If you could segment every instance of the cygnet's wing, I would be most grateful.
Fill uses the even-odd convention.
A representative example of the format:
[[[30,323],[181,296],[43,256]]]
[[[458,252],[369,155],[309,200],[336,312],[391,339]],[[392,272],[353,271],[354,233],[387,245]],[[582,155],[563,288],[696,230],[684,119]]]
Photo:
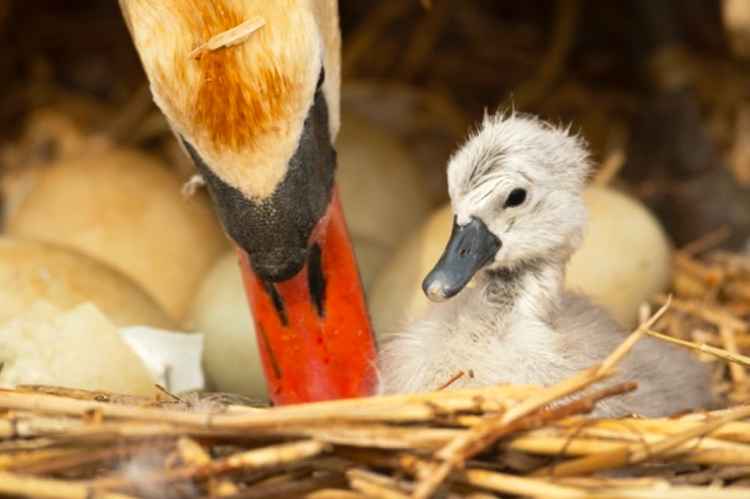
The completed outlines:
[[[639,387],[633,394],[603,401],[597,415],[619,416],[632,413],[653,417],[666,416],[690,409],[713,407],[714,401],[711,390],[710,368],[687,350],[650,337],[645,337],[639,341],[621,363],[613,382],[638,381]],[[602,308],[595,305],[586,297],[571,293],[564,297],[557,324],[565,345],[564,350],[571,360],[583,367],[590,366],[602,361],[626,338],[628,333]]]

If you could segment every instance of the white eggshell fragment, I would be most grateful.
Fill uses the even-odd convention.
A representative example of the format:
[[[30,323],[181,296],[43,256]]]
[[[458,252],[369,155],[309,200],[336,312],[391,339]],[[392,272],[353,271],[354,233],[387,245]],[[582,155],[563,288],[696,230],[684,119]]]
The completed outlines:
[[[202,366],[203,340],[202,335],[162,330],[143,326],[136,326],[119,329],[120,335],[126,343],[140,358],[152,377],[156,379],[159,384],[171,393],[178,393],[205,389],[205,381]]]

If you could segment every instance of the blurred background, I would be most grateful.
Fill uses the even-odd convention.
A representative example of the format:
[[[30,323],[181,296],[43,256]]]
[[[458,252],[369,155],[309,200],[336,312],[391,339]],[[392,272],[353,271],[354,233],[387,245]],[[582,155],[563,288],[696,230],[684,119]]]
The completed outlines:
[[[750,54],[750,8],[745,1],[677,0],[606,2],[575,0],[516,2],[437,0],[431,2],[384,0],[343,1],[340,8],[344,40],[344,107],[395,134],[416,160],[434,171],[436,198],[443,190],[440,181],[446,157],[485,109],[508,108],[537,113],[550,120],[573,124],[589,140],[598,161],[616,152],[623,152],[625,165],[618,177],[657,210],[678,244],[694,239],[723,221],[736,224],[730,244],[742,244],[750,227],[747,201],[729,184],[736,180],[738,189],[750,181],[748,58]],[[28,3],[6,0],[0,3],[0,75],[0,138],[4,151],[0,165],[3,172],[64,153],[64,132],[38,116],[42,111],[64,116],[77,131],[158,154],[185,176],[193,171],[188,161],[178,152],[168,127],[150,101],[139,62],[115,2],[80,0],[72,4],[43,0]],[[732,216],[731,200],[744,207]]]
[[[628,253],[650,256],[628,269],[642,285],[618,312],[617,298],[591,291],[625,323],[634,322],[638,303],[667,285],[670,249],[708,236],[725,249],[744,252],[750,235],[750,3],[745,0],[638,0],[620,3],[577,0],[502,2],[491,0],[340,0],[343,52],[342,132],[339,140],[340,184],[376,326],[392,330],[399,319],[392,311],[410,300],[396,291],[417,284],[442,247],[449,229],[444,169],[450,154],[486,112],[501,109],[535,113],[555,123],[569,124],[589,141],[597,169],[594,182],[621,192],[633,206],[592,208],[607,267]],[[116,1],[86,0],[73,2],[0,0],[0,209],[5,246],[0,245],[0,282],[14,282],[16,294],[0,297],[0,323],[41,295],[63,307],[90,299],[118,325],[143,324],[208,332],[224,328],[215,342],[207,337],[206,350],[217,365],[208,375],[221,390],[254,393],[230,373],[219,372],[227,356],[243,350],[222,335],[247,343],[250,318],[244,316],[227,330],[231,313],[247,315],[232,255],[199,184],[188,182],[195,173],[154,103]],[[58,277],[53,291],[47,278],[41,293],[37,266],[22,286],[17,275],[33,252]],[[96,264],[56,253],[52,245],[89,256]],[[599,268],[581,283],[602,281]],[[258,363],[250,351],[236,363]],[[607,281],[624,294],[620,280]]]

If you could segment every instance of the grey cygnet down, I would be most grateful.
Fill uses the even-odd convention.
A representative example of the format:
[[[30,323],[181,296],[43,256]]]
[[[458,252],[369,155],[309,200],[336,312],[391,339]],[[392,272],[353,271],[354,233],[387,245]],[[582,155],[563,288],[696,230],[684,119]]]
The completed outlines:
[[[628,335],[602,308],[585,297],[564,289],[565,267],[571,255],[580,246],[586,223],[586,210],[581,196],[590,167],[586,145],[580,137],[530,116],[515,114],[487,116],[481,126],[451,158],[448,168],[449,191],[455,216],[454,233],[445,254],[425,284],[425,293],[441,303],[433,303],[423,316],[383,342],[379,357],[380,393],[402,393],[434,390],[462,371],[466,374],[451,384],[450,389],[509,383],[551,385],[604,360]],[[598,405],[594,415],[613,417],[634,414],[655,417],[713,405],[710,369],[683,349],[652,338],[643,338],[620,364],[617,375],[607,383],[634,380],[640,384],[634,393],[605,400]],[[472,262],[472,250],[487,252],[485,260],[476,255]],[[482,232],[484,243],[472,241]],[[473,275],[473,285],[464,286]],[[460,266],[475,266],[468,271]]]

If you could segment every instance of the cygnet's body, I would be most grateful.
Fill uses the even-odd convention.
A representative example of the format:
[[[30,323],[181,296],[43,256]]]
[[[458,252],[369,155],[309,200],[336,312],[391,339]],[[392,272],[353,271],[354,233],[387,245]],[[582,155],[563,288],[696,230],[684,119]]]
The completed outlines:
[[[426,314],[386,341],[379,355],[380,391],[386,393],[429,391],[437,389],[461,373],[450,385],[450,389],[507,383],[551,385],[601,361],[625,339],[627,333],[599,307],[585,297],[564,289],[565,265],[581,240],[586,217],[581,194],[589,167],[585,146],[579,138],[529,117],[512,115],[486,118],[480,130],[452,158],[448,168],[449,189],[456,220],[446,252],[424,282],[425,293],[435,301],[451,300],[433,304]],[[633,413],[648,416],[662,416],[712,405],[709,369],[683,350],[651,338],[642,339],[620,365],[615,381],[634,380],[640,384],[635,393],[602,401],[595,412],[599,416],[620,416]],[[464,287],[473,276],[473,285]]]

